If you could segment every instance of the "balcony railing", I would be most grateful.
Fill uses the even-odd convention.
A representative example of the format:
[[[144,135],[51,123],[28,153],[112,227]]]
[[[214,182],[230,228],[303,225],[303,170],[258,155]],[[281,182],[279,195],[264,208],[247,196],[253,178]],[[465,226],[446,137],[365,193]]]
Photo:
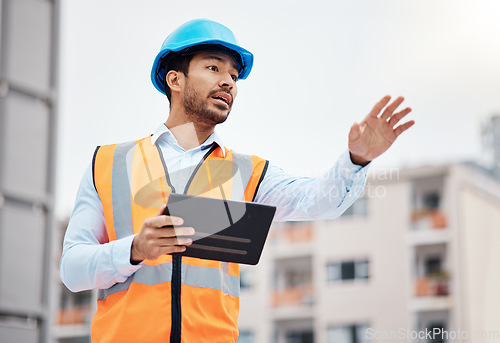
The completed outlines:
[[[56,323],[59,325],[70,325],[87,324],[91,322],[92,316],[92,312],[91,306],[87,305],[83,306],[77,306],[59,309],[57,314]]]
[[[416,279],[415,284],[415,294],[417,297],[440,296],[445,296],[449,295],[449,278],[445,272],[440,272],[435,275],[431,275],[422,277]]]
[[[273,292],[273,296],[272,301],[274,307],[295,306],[312,306],[314,301],[313,290],[312,285],[304,285],[302,286],[297,286],[284,289],[276,290]]]
[[[414,210],[412,213],[411,218],[414,228],[418,228],[423,227],[437,229],[442,229],[446,228],[448,224],[447,222],[447,218],[445,214],[442,210],[438,209],[424,209],[420,210]]]
[[[290,244],[294,244],[309,243],[313,241],[314,237],[314,229],[312,223],[307,222],[307,223],[296,224],[276,227],[273,230],[272,239],[279,243]]]

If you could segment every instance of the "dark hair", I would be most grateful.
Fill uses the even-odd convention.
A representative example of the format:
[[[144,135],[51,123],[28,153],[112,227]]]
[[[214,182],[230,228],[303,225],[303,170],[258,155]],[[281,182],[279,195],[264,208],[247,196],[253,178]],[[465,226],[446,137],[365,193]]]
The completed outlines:
[[[193,57],[193,54],[187,55],[177,54],[173,56],[162,61],[162,66],[159,70],[164,69],[166,70],[164,80],[163,78],[165,93],[169,101],[171,100],[171,91],[166,81],[166,76],[170,70],[174,70],[182,73],[187,76],[189,69],[189,65]],[[166,64],[166,69],[165,67]]]

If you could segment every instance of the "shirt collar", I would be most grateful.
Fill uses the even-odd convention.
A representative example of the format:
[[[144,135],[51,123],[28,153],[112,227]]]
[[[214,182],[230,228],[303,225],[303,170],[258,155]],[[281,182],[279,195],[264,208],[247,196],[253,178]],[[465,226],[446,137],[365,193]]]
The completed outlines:
[[[160,137],[164,136],[166,141],[172,140],[177,143],[176,139],[170,130],[166,126],[163,122],[155,131],[151,137],[151,142],[154,146]],[[215,143],[221,148],[223,156],[225,156],[225,147],[221,139],[217,133],[213,132],[207,139],[207,140],[200,145],[203,149],[211,146]]]

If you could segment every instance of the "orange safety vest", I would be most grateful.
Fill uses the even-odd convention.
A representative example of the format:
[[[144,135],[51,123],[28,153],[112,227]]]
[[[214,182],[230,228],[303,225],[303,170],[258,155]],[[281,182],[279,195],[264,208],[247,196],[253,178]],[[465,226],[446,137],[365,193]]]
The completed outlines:
[[[91,335],[93,343],[140,342],[157,343],[174,342],[236,342],[238,335],[239,289],[240,285],[238,264],[179,256],[165,255],[153,261],[146,260],[141,267],[123,283],[117,283],[110,288],[99,290],[96,313],[93,319]],[[98,147],[94,155],[93,168],[94,184],[102,203],[108,236],[110,241],[126,237],[140,232],[145,219],[155,216],[162,204],[167,202],[170,192],[183,192],[172,188],[174,178],[187,176],[181,172],[169,173],[159,147],[151,143],[151,138],[147,137],[139,141]],[[214,145],[190,175],[184,194],[249,201],[253,200],[267,168],[268,162],[256,156],[242,155],[226,149],[224,154],[220,146]]]

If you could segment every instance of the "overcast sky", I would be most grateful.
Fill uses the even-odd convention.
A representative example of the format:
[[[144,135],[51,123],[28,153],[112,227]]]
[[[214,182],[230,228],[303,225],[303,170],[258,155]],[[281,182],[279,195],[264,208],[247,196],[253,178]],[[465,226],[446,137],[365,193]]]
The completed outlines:
[[[168,101],[151,85],[150,74],[153,61],[167,35],[184,22],[196,18],[207,18],[218,21],[232,29],[240,44],[254,54],[255,62],[250,77],[238,82],[239,93],[229,119],[217,129],[227,146],[237,151],[259,155],[293,173],[315,174],[333,164],[338,155],[347,149],[347,135],[352,122],[361,120],[378,100],[387,94],[406,97],[403,105],[414,108],[410,118],[416,120],[416,125],[402,136],[390,150],[373,164],[372,169],[441,163],[481,157],[480,125],[493,113],[500,113],[500,2],[495,0],[446,0],[252,1],[226,1],[222,2],[149,0],[62,0],[60,68],[59,140],[56,211],[59,216],[70,213],[82,174],[90,162],[95,146],[138,139],[150,134],[168,117]]]

